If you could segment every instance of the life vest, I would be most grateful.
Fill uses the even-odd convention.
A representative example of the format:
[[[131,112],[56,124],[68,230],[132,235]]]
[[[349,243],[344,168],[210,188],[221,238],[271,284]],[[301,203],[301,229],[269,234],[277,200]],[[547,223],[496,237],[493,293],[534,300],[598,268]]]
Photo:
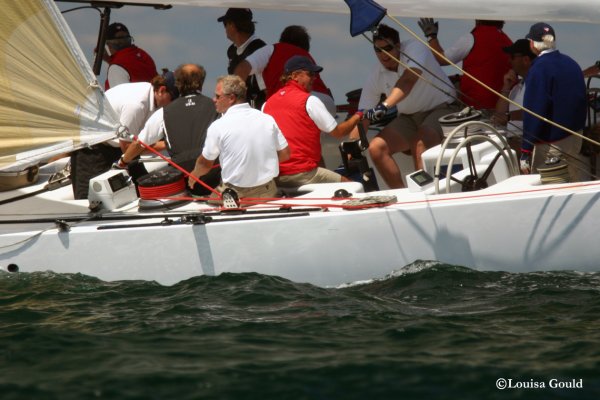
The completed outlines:
[[[228,74],[233,74],[238,64],[258,49],[264,47],[266,44],[262,39],[255,39],[249,43],[241,54],[237,54],[237,48],[234,44],[230,45],[227,51],[227,55],[229,60],[228,69]],[[266,99],[265,91],[260,89],[256,78],[253,74],[246,79],[247,91],[246,97],[249,102],[252,101],[255,108],[260,109],[264,103]]]
[[[306,104],[310,94],[295,81],[290,80],[286,85],[269,98],[264,107],[263,111],[273,117],[287,141],[291,154],[289,160],[279,164],[280,175],[290,175],[310,171],[317,167],[321,157],[320,130],[307,113]]]
[[[276,43],[274,46],[274,50],[265,69],[262,74],[266,86],[267,98],[274,94],[279,89],[283,86],[280,79],[284,71],[284,67],[287,60],[293,56],[298,55],[304,56],[310,59],[313,63],[315,62],[311,55],[305,50],[299,47],[286,43]],[[331,96],[331,91],[326,87],[319,74],[317,73],[313,82],[312,90],[318,92]]]
[[[173,161],[189,172],[193,170],[197,157],[201,154],[206,137],[207,130],[210,124],[216,119],[217,115],[214,104],[211,99],[199,93],[180,97],[163,108],[164,117],[163,118],[166,130],[166,134],[167,150]]]
[[[148,53],[136,46],[131,46],[118,51],[110,58],[110,65],[117,65],[125,69],[128,73],[130,77],[130,82],[150,82],[157,75],[158,75],[154,61]],[[110,84],[107,78],[105,82],[105,90],[110,89]]]
[[[502,87],[504,74],[511,68],[509,55],[503,51],[503,47],[512,45],[510,38],[501,30],[494,26],[478,25],[472,31],[474,42],[473,47],[463,62],[463,70],[495,90],[499,92]],[[494,109],[499,97],[464,74],[460,81],[461,100],[467,104],[477,109]]]

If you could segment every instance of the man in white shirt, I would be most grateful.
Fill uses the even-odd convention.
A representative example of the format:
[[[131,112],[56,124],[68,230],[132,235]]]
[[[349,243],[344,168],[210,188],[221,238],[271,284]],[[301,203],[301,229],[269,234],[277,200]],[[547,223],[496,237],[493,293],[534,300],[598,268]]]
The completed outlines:
[[[146,82],[128,83],[117,86],[106,91],[105,95],[111,106],[119,117],[120,124],[126,128],[131,135],[138,135],[146,122],[155,110],[167,105],[179,95],[174,82],[173,73],[164,76],[155,76],[150,83]],[[88,197],[88,188],[90,179],[110,169],[111,165],[125,152],[131,141],[124,138],[116,139],[74,152],[71,156],[71,176],[73,184],[74,198],[79,199],[84,199]],[[138,164],[129,171],[134,180],[147,173],[143,165]],[[165,145],[161,146],[162,142],[156,147],[160,150]]]
[[[220,161],[222,170],[222,183],[216,188],[219,193],[228,188],[235,190],[239,198],[272,198],[276,196],[277,190],[274,179],[279,173],[279,163],[289,159],[290,152],[286,140],[272,117],[252,108],[246,101],[246,84],[239,76],[229,75],[218,78],[213,99],[217,112],[222,113],[222,117],[211,124],[208,130],[204,147],[188,180],[189,187],[193,187],[196,182],[192,177],[200,177],[209,172],[218,157]]]
[[[368,128],[369,121],[376,122],[382,119],[390,107],[396,107],[398,116],[385,127],[370,143],[369,153],[380,174],[390,188],[403,188],[404,184],[399,167],[393,158],[393,154],[400,152],[412,154],[416,170],[422,168],[421,154],[426,149],[440,143],[442,136],[442,130],[438,120],[443,116],[458,110],[453,104],[455,93],[454,88],[429,49],[419,42],[411,39],[400,42],[398,31],[382,23],[373,38],[374,50],[379,62],[373,69],[363,86],[358,108],[366,110],[363,125]],[[380,101],[382,93],[385,97],[385,101]],[[351,137],[358,137],[356,130]]]

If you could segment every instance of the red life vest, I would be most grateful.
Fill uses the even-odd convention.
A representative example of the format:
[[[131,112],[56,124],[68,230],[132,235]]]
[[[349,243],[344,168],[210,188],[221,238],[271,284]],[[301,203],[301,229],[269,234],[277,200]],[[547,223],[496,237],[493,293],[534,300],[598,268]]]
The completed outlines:
[[[295,55],[305,56],[314,62],[314,60],[310,54],[302,48],[286,43],[276,43],[274,46],[274,50],[265,69],[263,70],[262,74],[265,84],[268,98],[283,86],[280,80],[284,70],[284,65],[288,59]],[[319,74],[317,73],[313,83],[312,90],[332,96],[330,90],[326,87]]]
[[[280,164],[280,175],[290,175],[310,171],[317,167],[321,157],[320,130],[308,114],[306,108],[307,99],[310,95],[304,88],[292,79],[268,100],[265,104],[263,111],[273,117],[287,141],[291,152],[290,159]]]
[[[125,69],[128,73],[130,77],[130,82],[149,82],[157,75],[158,75],[154,61],[148,53],[136,46],[131,46],[118,51],[111,57],[110,65],[117,65]],[[107,78],[105,85],[105,90],[110,89],[110,84]]]
[[[508,36],[498,28],[493,26],[480,25],[475,27],[472,31],[474,38],[474,43],[473,47],[467,56],[463,61],[463,69],[468,73],[495,90],[499,92],[502,87],[504,74],[511,68],[510,61],[510,56],[501,49],[509,46],[513,43]],[[461,98],[465,103],[478,109],[494,109],[499,96],[494,94],[467,76],[463,75],[460,82]]]

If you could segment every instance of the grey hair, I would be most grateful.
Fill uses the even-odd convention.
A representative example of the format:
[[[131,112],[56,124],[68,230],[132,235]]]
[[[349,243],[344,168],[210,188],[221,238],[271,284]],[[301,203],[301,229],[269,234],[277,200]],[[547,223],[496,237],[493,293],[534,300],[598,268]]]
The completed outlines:
[[[541,42],[535,41],[532,40],[533,44],[533,45],[537,50],[541,52],[545,50],[549,50],[557,48],[556,47],[555,39],[553,35],[544,35]]]
[[[228,75],[217,78],[217,85],[219,82],[222,86],[222,90],[223,94],[234,94],[238,100],[244,101],[246,98],[246,94],[247,88],[246,84],[239,76],[235,75]]]

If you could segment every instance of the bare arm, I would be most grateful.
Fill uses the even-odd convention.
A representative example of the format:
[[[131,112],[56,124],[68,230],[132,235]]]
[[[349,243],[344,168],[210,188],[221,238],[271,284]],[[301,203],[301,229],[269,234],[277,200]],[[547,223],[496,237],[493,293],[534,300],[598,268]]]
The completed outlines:
[[[248,61],[244,60],[243,61],[239,63],[236,67],[234,71],[234,74],[239,76],[242,80],[246,80],[250,74],[252,68],[251,64]]]
[[[444,50],[441,46],[441,45],[439,41],[436,36],[435,38],[431,38],[428,42],[429,46],[445,56],[445,54]],[[441,66],[449,65],[449,63],[433,51],[432,53],[438,62]]]
[[[415,68],[405,70],[398,80],[396,85],[386,99],[385,103],[388,108],[393,106],[397,104],[408,96],[422,73],[422,71]]]
[[[214,164],[214,160],[208,160],[201,155],[197,158],[193,172],[192,170],[188,179],[188,185],[191,189],[197,181],[193,177],[197,178],[203,176],[208,173]]]
[[[290,150],[288,146],[287,145],[284,149],[277,151],[278,159],[279,163],[287,161],[290,157]]]
[[[144,147],[137,141],[132,141],[127,148],[127,149],[122,157],[123,162],[126,164],[130,163],[133,160],[141,154],[143,153],[144,149]]]
[[[335,127],[330,133],[333,136],[337,138],[341,138],[351,133],[352,131],[360,121],[362,117],[362,113],[356,113],[350,118],[342,122]]]

